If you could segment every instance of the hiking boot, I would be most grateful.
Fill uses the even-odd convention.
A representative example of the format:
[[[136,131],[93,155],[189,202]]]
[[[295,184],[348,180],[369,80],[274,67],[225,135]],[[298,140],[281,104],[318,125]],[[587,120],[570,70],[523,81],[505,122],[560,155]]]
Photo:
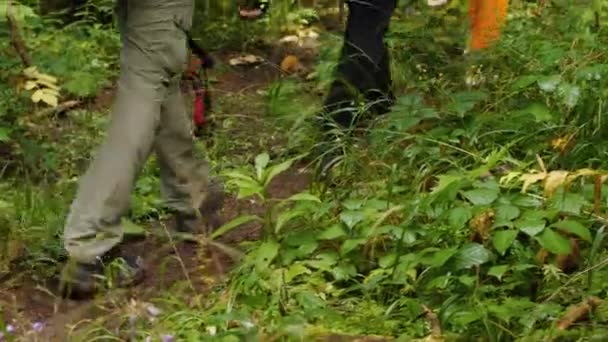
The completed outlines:
[[[109,284],[113,287],[123,288],[133,286],[138,284],[143,280],[145,273],[142,257],[135,257],[125,256],[120,258],[122,262],[113,262],[118,260],[111,260],[107,257],[103,258],[108,260],[107,264],[100,260],[92,264],[68,261],[61,272],[60,287],[61,296],[72,299],[88,299],[104,287],[104,283]]]
[[[207,195],[199,208],[199,213],[207,225],[212,229],[218,228],[220,224],[219,213],[220,209],[222,208],[225,196],[223,185],[218,179],[212,179],[210,182]],[[175,214],[175,229],[180,232],[185,233],[194,233],[200,226],[198,222],[198,218],[195,212],[179,212]]]

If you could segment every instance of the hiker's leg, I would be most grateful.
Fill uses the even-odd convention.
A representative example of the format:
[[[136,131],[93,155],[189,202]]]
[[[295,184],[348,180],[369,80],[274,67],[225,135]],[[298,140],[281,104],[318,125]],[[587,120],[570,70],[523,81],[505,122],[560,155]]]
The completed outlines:
[[[384,65],[387,61],[387,50],[383,40],[396,4],[396,0],[382,0],[370,1],[350,1],[348,18],[340,60],[337,68],[336,79],[332,84],[325,101],[326,111],[330,113],[350,105],[350,102],[355,100],[358,93],[386,87],[382,80],[377,79],[378,74],[383,72]],[[353,118],[351,111],[341,111],[332,116],[334,120],[342,126],[349,126]]]
[[[183,96],[180,89],[179,78],[175,78],[169,86],[167,96],[161,107],[160,127],[155,142],[155,150],[160,168],[161,190],[167,206],[177,214],[177,229],[193,231],[195,222],[195,208],[199,208],[210,201],[221,201],[220,195],[214,190],[218,190],[217,184],[210,185],[209,170],[208,163],[195,155],[194,139],[191,132],[192,128],[191,116],[187,114]],[[185,37],[181,40],[173,40],[174,50],[183,50],[183,55],[187,55],[187,43]],[[187,17],[182,18],[186,24],[181,26],[188,31],[194,7],[190,10],[181,14]],[[213,210],[220,204],[215,203]]]
[[[175,13],[186,13],[190,8],[183,5],[192,1],[182,1],[182,6],[177,6],[175,1],[158,1],[157,6],[150,1],[136,2],[121,0],[118,14],[123,46],[121,52],[121,72],[111,120],[107,135],[95,158],[82,179],[68,218],[64,234],[65,247],[73,260],[83,263],[92,263],[122,240],[121,218],[128,210],[133,185],[152,148],[161,112],[161,106],[165,100],[170,79],[176,76],[185,58],[185,51],[173,49],[171,42],[179,37],[183,37],[183,33],[177,31],[174,24]]]

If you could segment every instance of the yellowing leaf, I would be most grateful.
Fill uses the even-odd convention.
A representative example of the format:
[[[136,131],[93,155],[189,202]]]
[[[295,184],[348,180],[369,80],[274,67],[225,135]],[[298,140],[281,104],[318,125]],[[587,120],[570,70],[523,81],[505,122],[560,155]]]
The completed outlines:
[[[510,172],[500,178],[499,183],[502,185],[507,184],[510,182],[515,179],[519,179],[519,177],[523,174],[520,172],[512,171],[514,172]]]
[[[544,193],[547,198],[554,194],[557,188],[562,185],[567,185],[567,177],[570,173],[567,171],[551,171],[547,176],[544,181]]]
[[[537,173],[533,173],[523,174],[520,178],[523,182],[522,193],[525,193],[529,186],[543,180],[547,177],[547,173],[545,172],[541,172]]]
[[[24,89],[29,90],[31,90],[37,87],[37,83],[33,81],[27,81],[25,84]]]
[[[41,96],[40,97],[41,100],[47,104],[53,107],[56,107],[58,104],[58,97],[51,94],[49,94],[43,91]]]
[[[37,90],[32,94],[31,99],[34,103],[37,103],[41,101],[42,97],[44,94],[42,90]]]
[[[36,78],[35,74],[36,75],[38,73],[37,68],[36,66],[32,66],[23,70],[23,73],[26,77],[31,78]]]
[[[52,89],[58,91],[59,91],[60,88],[54,83],[48,82],[47,80],[39,79],[38,82],[38,84],[46,86],[47,88]]]

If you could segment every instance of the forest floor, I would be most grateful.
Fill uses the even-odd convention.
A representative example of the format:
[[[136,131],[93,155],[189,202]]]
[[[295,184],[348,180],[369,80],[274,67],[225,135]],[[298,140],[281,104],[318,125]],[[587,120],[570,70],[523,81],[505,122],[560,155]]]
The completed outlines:
[[[100,319],[108,321],[111,325],[111,318],[124,314],[125,307],[138,302],[144,303],[177,285],[183,291],[179,296],[203,296],[209,288],[209,280],[220,281],[233,264],[232,260],[220,251],[212,248],[205,251],[208,265],[201,265],[200,247],[196,243],[185,241],[175,241],[170,238],[171,221],[158,221],[150,224],[146,230],[157,233],[125,241],[121,247],[131,254],[140,255],[144,258],[147,272],[145,280],[134,288],[109,292],[91,300],[77,301],[63,299],[56,294],[56,279],[22,279],[0,285],[0,305],[3,309],[6,322],[22,320],[44,322],[43,332],[35,336],[38,341],[67,341],[75,330],[89,322]],[[255,141],[257,133],[264,132],[263,124],[263,100],[258,92],[284,76],[278,66],[280,53],[271,52],[268,60],[260,65],[232,68],[219,74],[213,85],[214,100],[222,102],[223,116],[235,115],[241,117],[241,123],[221,132],[227,138],[233,135],[248,136]],[[305,163],[299,163],[274,178],[268,190],[272,198],[283,199],[306,189],[310,183],[311,171]],[[225,223],[241,215],[256,214],[261,215],[265,208],[251,200],[238,200],[235,195],[229,195],[225,199],[221,214],[221,222]],[[250,223],[220,238],[219,242],[231,246],[259,238],[260,224]],[[100,112],[109,111],[114,95],[114,87],[109,87],[90,103],[90,108]],[[344,341],[349,340],[374,341],[374,338],[350,338],[338,335],[329,335],[326,341]],[[230,58],[239,53],[223,53],[217,56],[224,65]],[[253,151],[242,149],[230,157],[248,157]],[[300,55],[302,63],[311,62],[310,56]],[[187,100],[191,100],[191,94],[184,90]]]

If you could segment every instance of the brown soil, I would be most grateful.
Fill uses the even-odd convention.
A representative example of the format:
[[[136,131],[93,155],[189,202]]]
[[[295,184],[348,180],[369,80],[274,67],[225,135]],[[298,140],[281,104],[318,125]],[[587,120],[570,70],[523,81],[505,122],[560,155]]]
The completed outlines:
[[[232,260],[224,254],[216,250],[207,250],[201,256],[199,247],[196,243],[180,242],[171,243],[166,240],[153,236],[141,241],[124,244],[129,253],[135,253],[143,256],[147,267],[146,279],[136,287],[125,290],[115,290],[89,301],[77,301],[61,300],[54,294],[52,289],[55,285],[33,280],[18,286],[12,286],[7,283],[0,285],[0,319],[4,318],[8,322],[45,322],[45,327],[42,337],[44,341],[68,341],[70,332],[75,325],[102,316],[106,316],[118,307],[126,305],[128,298],[135,298],[139,301],[147,300],[164,290],[177,288],[184,293],[200,294],[206,292],[209,277],[219,279],[233,264]],[[279,70],[269,62],[258,66],[233,68],[219,76],[214,88],[215,96],[232,96],[238,93],[252,93],[276,79],[280,74]],[[309,185],[309,174],[295,167],[275,178],[270,187],[270,193],[275,198],[284,198],[303,190]],[[222,212],[222,221],[226,222],[242,214],[261,214],[264,208],[254,201],[237,199],[233,197],[227,197]],[[221,237],[222,243],[235,247],[242,241],[258,239],[260,232],[260,226],[255,224],[247,224]],[[89,108],[102,111],[111,107],[114,94],[114,89],[106,89],[95,100],[88,104]],[[160,222],[150,229],[163,230],[167,225]],[[227,61],[231,54],[219,56],[222,61]]]

